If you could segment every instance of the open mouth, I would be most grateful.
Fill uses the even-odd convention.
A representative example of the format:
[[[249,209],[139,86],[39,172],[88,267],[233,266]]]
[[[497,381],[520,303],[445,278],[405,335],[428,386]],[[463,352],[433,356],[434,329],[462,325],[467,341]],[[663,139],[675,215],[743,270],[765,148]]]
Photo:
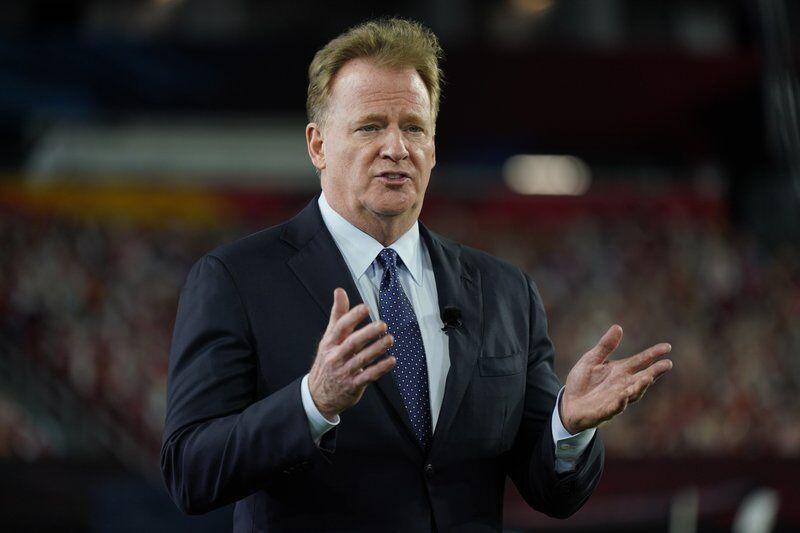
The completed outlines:
[[[391,184],[398,184],[403,183],[407,180],[411,180],[407,173],[402,172],[396,173],[386,172],[378,175],[377,177],[386,183]]]

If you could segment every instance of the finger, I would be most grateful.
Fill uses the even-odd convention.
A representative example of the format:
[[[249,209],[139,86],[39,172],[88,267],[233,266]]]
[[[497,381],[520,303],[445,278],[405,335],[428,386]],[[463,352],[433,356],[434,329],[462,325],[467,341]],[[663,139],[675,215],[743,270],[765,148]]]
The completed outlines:
[[[633,403],[639,401],[649,387],[649,386],[653,384],[653,379],[649,376],[643,376],[638,378],[634,384],[630,388],[628,392],[628,402]]]
[[[632,373],[638,372],[650,366],[655,360],[671,351],[671,345],[667,343],[660,343],[662,344],[655,345],[639,353],[624,360],[624,366]]]
[[[334,343],[339,344],[352,332],[356,325],[369,315],[369,310],[366,304],[362,303],[354,307],[345,313],[334,325],[330,334]]]
[[[615,324],[605,333],[596,346],[586,353],[583,357],[586,361],[595,364],[602,364],[620,344],[623,334],[623,330],[619,325]]]
[[[334,290],[334,300],[331,311],[328,326],[326,330],[326,333],[332,330],[337,321],[349,310],[349,299],[345,290],[339,287]]]
[[[673,365],[672,361],[669,359],[663,359],[654,363],[650,366],[636,374],[635,375],[637,379],[642,378],[647,378],[654,382],[666,373],[672,369]]]
[[[391,371],[394,367],[396,363],[396,358],[393,356],[389,356],[373,365],[367,367],[359,374],[354,379],[354,384],[357,388],[363,386],[370,382],[374,382],[382,376]]]
[[[388,327],[384,321],[376,321],[357,330],[349,335],[340,345],[334,358],[343,361],[347,361],[360,351],[369,343],[373,340],[383,335],[388,331]]]
[[[654,384],[656,382],[664,375],[670,370],[671,370],[673,364],[674,364],[670,359],[670,368],[665,372],[659,374],[655,376],[654,380]]]
[[[631,399],[630,397],[629,403],[635,403],[641,400],[644,395],[649,387],[649,385],[645,386],[643,386]]]
[[[356,374],[370,365],[379,356],[385,353],[394,344],[394,338],[390,335],[386,335],[367,346],[353,357],[347,362],[345,372],[349,375]]]

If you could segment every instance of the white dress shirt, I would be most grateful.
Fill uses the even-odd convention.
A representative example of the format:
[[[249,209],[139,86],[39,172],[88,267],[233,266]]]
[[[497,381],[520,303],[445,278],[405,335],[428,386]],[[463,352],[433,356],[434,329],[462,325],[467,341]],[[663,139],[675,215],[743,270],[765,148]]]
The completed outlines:
[[[399,281],[415,312],[419,325],[425,352],[428,372],[432,422],[435,430],[443,399],[446,379],[450,366],[448,337],[441,329],[443,325],[440,315],[435,279],[430,256],[424,243],[419,234],[418,221],[413,226],[390,246],[396,251],[403,264],[398,264]],[[319,198],[318,203],[323,220],[343,256],[363,302],[367,304],[372,321],[379,320],[378,304],[379,290],[384,268],[375,259],[384,246],[369,235],[354,226],[330,207],[323,192]],[[551,429],[555,445],[556,471],[560,473],[572,470],[577,460],[588,445],[595,431],[594,427],[572,436],[564,427],[558,413],[561,391],[551,419]],[[312,437],[318,445],[323,435],[341,422],[339,415],[332,421],[327,420],[318,410],[311,397],[307,375],[301,380],[301,398],[309,421]]]

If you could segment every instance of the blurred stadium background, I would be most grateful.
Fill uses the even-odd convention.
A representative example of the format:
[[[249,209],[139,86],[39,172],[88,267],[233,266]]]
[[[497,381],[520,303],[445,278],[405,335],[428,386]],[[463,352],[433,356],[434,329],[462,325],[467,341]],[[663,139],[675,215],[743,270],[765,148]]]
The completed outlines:
[[[228,531],[231,508],[203,517],[182,517],[169,501],[158,473],[158,451],[164,412],[167,357],[179,290],[192,262],[214,246],[290,217],[319,189],[303,140],[306,69],[316,49],[349,26],[375,15],[403,15],[426,22],[442,39],[446,81],[437,137],[438,159],[422,218],[434,230],[519,264],[537,280],[546,304],[561,378],[612,322],[623,324],[625,355],[661,339],[672,342],[676,369],[622,416],[602,429],[607,448],[607,469],[595,497],[571,519],[556,522],[526,508],[511,487],[506,498],[506,525],[510,531],[795,531],[800,529],[800,148],[797,66],[800,55],[800,4],[793,1],[518,0],[292,1],[221,0],[7,1],[0,8],[0,524],[7,531]]]

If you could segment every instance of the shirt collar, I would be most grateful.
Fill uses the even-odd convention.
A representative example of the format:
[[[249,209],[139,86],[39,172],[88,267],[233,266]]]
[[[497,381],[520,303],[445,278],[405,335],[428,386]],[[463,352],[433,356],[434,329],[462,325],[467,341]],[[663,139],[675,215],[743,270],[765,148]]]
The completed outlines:
[[[338,213],[329,205],[323,192],[319,197],[318,202],[322,218],[352,272],[357,279],[361,277],[373,262],[384,246],[371,236],[357,228]],[[395,250],[410,273],[415,283],[422,286],[422,255],[420,251],[421,242],[418,223],[416,220],[412,227],[393,243],[389,246]]]

